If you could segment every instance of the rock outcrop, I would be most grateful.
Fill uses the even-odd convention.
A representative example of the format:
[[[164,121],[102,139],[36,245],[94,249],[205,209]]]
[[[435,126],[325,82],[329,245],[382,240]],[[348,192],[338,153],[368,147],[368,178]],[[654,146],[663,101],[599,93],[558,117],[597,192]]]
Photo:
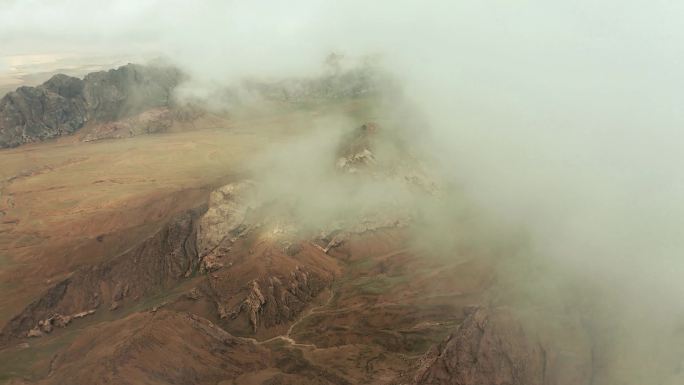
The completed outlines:
[[[111,121],[134,115],[152,108],[168,106],[171,101],[172,92],[182,79],[180,71],[172,67],[151,67],[129,64],[112,70],[96,72],[86,75],[84,79],[83,95],[89,110],[89,116],[93,119],[104,122]]]
[[[207,211],[200,220],[197,241],[200,264],[200,271],[208,273],[206,284],[207,299],[214,303],[223,328],[240,335],[255,335],[270,336],[270,329],[286,325],[297,317],[320,293],[331,285],[341,268],[335,260],[301,238],[294,227],[288,227],[287,218],[273,212],[273,207],[257,200],[257,186],[251,181],[247,180],[226,185],[211,193]]]
[[[255,209],[255,203],[252,198],[255,190],[254,185],[251,181],[243,181],[229,184],[211,192],[209,199],[208,209],[199,222],[198,245],[200,257],[203,261],[202,269],[207,270],[213,270],[219,267],[218,258],[229,251],[231,246],[239,236],[247,231],[249,226],[245,221],[249,211]]]
[[[385,73],[371,66],[360,66],[351,69],[309,78],[293,78],[268,82],[251,80],[245,83],[245,87],[250,91],[256,93],[265,99],[294,103],[298,102],[325,101],[340,99],[357,98],[378,94],[388,89],[397,87],[393,80]]]
[[[39,87],[21,87],[0,99],[0,148],[17,146],[24,143],[39,141],[73,133],[82,127],[88,119],[88,108],[83,95],[84,81],[79,79],[63,75],[56,75]]]
[[[96,309],[92,309],[71,315],[54,314],[47,318],[39,321],[37,326],[27,332],[27,337],[39,337],[45,334],[51,333],[54,327],[65,328],[72,320],[82,318],[95,313]]]
[[[100,124],[95,126],[81,137],[82,141],[87,142],[106,139],[118,139],[131,137],[139,135],[148,134],[160,133],[168,131],[172,126],[174,122],[173,112],[166,108],[155,108],[133,116],[110,122]]]
[[[420,385],[545,385],[545,369],[546,359],[544,351],[536,340],[525,334],[520,324],[510,312],[502,309],[492,309],[478,308],[469,315],[456,331],[440,344],[430,349],[422,359],[413,384]]]
[[[182,75],[177,69],[168,67],[151,67],[129,64],[116,69],[91,73],[82,80],[59,73],[38,87],[21,87],[0,99],[0,148],[14,147],[22,144],[44,140],[72,134],[83,127],[89,122],[105,123],[132,116],[154,108],[169,107],[172,91],[182,79]]]

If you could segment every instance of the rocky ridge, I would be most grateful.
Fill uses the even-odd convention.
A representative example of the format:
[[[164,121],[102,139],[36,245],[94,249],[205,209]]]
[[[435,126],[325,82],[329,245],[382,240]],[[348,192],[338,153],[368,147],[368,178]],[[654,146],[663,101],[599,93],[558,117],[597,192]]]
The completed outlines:
[[[0,98],[0,149],[12,147],[73,134],[85,127],[89,127],[82,140],[87,141],[122,138],[151,133],[166,132],[174,123],[191,121],[206,113],[205,104],[222,104],[215,101],[208,103],[188,97],[179,102],[174,95],[176,88],[188,78],[179,69],[169,66],[146,66],[134,64],[128,64],[116,69],[91,73],[81,79],[61,74],[56,75],[41,85],[34,87],[22,86]],[[255,98],[274,102],[297,103],[359,98],[379,94],[391,84],[390,80],[376,69],[369,67],[359,67],[337,73],[308,78],[265,81],[246,80],[239,89],[228,87],[221,88],[219,99],[227,105],[239,105]],[[251,95],[242,101],[241,93]]]
[[[129,64],[112,70],[96,72],[87,75],[82,79],[60,74],[54,76],[43,84],[36,87],[20,87],[15,91],[9,93],[0,99],[0,148],[14,147],[19,145],[72,134],[89,123],[106,123],[133,116],[153,108],[170,107],[173,89],[182,81],[183,75],[177,69],[169,67],[151,67]]]

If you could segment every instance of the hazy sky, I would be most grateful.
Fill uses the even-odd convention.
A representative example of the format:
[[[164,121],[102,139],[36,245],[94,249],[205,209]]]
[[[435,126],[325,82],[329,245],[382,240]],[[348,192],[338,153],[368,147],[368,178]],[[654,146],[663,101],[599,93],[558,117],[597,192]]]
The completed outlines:
[[[684,2],[673,0],[582,0],[356,1],[163,1],[159,0],[59,1],[0,0],[0,71],[10,69],[18,55],[123,55],[166,56],[200,79],[230,80],[246,75],[300,75],[317,69],[326,53],[334,50],[351,56],[382,53],[385,65],[403,79],[409,95],[421,108],[431,123],[432,148],[445,171],[464,183],[473,198],[503,221],[520,224],[529,229],[539,252],[609,285],[629,298],[639,311],[665,323],[684,311],[684,171]]]

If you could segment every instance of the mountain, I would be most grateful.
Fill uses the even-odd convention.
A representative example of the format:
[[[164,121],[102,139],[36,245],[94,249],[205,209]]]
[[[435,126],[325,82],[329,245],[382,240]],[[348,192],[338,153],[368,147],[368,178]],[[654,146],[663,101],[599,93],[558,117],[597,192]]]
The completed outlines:
[[[0,99],[0,149],[72,134],[91,122],[104,123],[126,118],[150,109],[169,106],[173,90],[182,79],[182,74],[177,69],[169,67],[150,67],[133,64],[129,64],[116,69],[91,73],[80,79],[60,74],[56,75],[38,87],[21,87]]]
[[[177,122],[190,123],[208,111],[200,105],[207,104],[205,100],[187,100],[176,102],[173,91],[187,78],[178,68],[167,66],[146,66],[135,64],[129,64],[116,69],[91,73],[81,79],[61,74],[56,75],[38,87],[21,87],[0,99],[0,148],[7,148],[73,134],[87,127],[80,139],[84,141],[120,138],[167,131]],[[392,86],[392,79],[371,67],[360,67],[337,73],[331,73],[305,78],[266,80],[247,79],[238,87],[221,87],[211,103],[237,106],[248,103],[237,95],[249,94],[247,100],[258,99],[287,104],[318,103],[377,95],[380,90]]]
[[[601,367],[602,359],[580,306],[561,300],[552,304],[522,301],[510,279],[535,280],[524,256],[518,257],[519,240],[500,236],[504,231],[479,217],[458,189],[437,177],[415,139],[422,129],[415,119],[383,119],[379,105],[394,100],[381,94],[390,84],[365,69],[277,82],[250,82],[245,88],[262,103],[244,115],[235,104],[223,120],[212,121],[209,112],[173,103],[173,89],[185,78],[175,69],[130,65],[80,78],[58,75],[38,87],[23,87],[3,98],[3,133],[13,145],[73,134],[79,140],[52,142],[0,152],[0,248],[0,372],[0,383],[31,385],[112,383],[121,384],[321,385],[344,384],[423,385],[590,385]],[[167,130],[182,118],[193,122],[194,130]],[[162,130],[169,135],[137,136]],[[513,265],[524,273],[510,275]],[[126,137],[131,140],[98,141]]]

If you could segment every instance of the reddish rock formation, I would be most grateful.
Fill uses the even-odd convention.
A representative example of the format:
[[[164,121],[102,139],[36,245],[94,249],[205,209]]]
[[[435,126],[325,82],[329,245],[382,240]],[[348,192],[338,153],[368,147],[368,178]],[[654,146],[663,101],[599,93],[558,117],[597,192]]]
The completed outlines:
[[[237,242],[230,253],[223,257],[226,267],[207,275],[207,285],[208,299],[214,301],[223,327],[232,332],[242,335],[257,335],[263,337],[271,337],[297,317],[320,293],[331,285],[336,276],[340,274],[340,267],[337,261],[311,245],[302,245],[300,252],[290,256],[278,242],[259,240],[257,233]]]

